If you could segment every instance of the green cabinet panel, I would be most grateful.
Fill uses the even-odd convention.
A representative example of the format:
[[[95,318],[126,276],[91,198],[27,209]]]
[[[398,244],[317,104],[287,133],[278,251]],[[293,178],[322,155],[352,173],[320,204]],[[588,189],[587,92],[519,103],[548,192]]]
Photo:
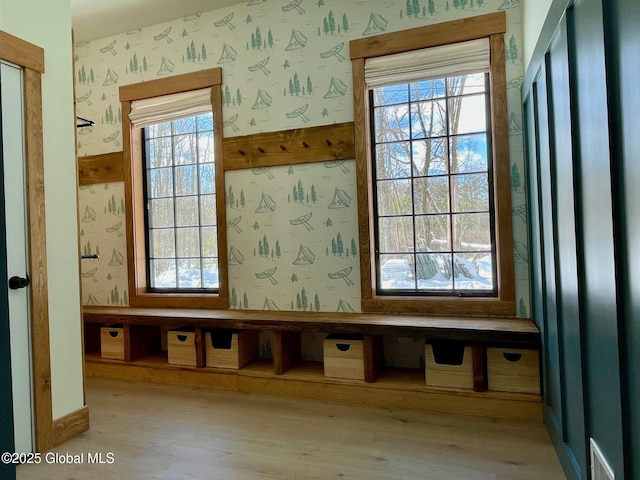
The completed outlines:
[[[523,97],[530,219],[531,278],[533,317],[543,333],[543,380],[546,423],[568,478],[589,479],[589,441],[593,438],[618,480],[640,479],[640,348],[640,283],[634,276],[640,261],[640,217],[636,211],[640,201],[640,135],[636,132],[640,121],[640,91],[638,87],[640,48],[640,4],[633,0],[554,0],[523,84]]]
[[[575,3],[569,14],[570,27],[569,40],[575,52],[572,64],[576,105],[574,119],[574,143],[579,153],[579,190],[577,207],[579,256],[581,280],[582,319],[584,328],[584,362],[588,435],[595,440],[617,477],[624,479],[620,372],[618,315],[614,237],[612,188],[614,180],[611,176],[611,154],[609,148],[609,119],[602,7],[601,0],[584,0]]]
[[[621,368],[623,387],[622,409],[625,446],[626,478],[640,478],[640,347],[640,283],[635,266],[640,264],[640,216],[637,209],[640,204],[640,136],[637,129],[640,124],[640,89],[638,85],[640,74],[640,38],[639,34],[640,16],[640,7],[637,0],[617,0],[603,3],[605,22],[605,35],[608,39],[609,67],[608,71],[609,93],[609,103],[614,107],[611,111],[612,129],[612,152],[614,156],[613,171],[617,178],[614,187],[614,200],[617,206],[614,218],[616,222],[618,271],[619,284],[618,293],[622,306],[620,327],[623,340],[621,359]]]
[[[558,317],[562,333],[560,341],[560,362],[562,366],[563,436],[564,450],[579,478],[587,479],[587,460],[588,456],[585,429],[585,413],[583,408],[575,408],[576,405],[584,406],[582,355],[582,341],[583,333],[580,310],[576,227],[574,178],[577,173],[574,162],[574,152],[571,133],[572,119],[567,27],[566,17],[561,20],[547,55],[547,77],[551,110],[550,129],[553,160],[553,193],[555,205],[554,225],[556,252],[556,278],[558,289],[557,301]]]

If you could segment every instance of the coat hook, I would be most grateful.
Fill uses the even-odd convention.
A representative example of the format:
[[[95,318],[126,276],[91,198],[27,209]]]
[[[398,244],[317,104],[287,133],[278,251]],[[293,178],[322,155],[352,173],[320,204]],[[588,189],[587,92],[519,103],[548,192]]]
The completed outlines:
[[[262,147],[258,147],[258,151],[261,153],[264,153],[265,151]]]
[[[284,145],[280,145],[281,150],[286,151],[286,146]]]
[[[333,145],[332,144],[332,142],[328,139],[326,139],[326,144],[329,146]]]
[[[304,140],[302,143],[305,148],[309,148],[309,146]]]
[[[245,151],[243,150],[238,150],[239,154],[243,156],[245,155]]]
[[[94,121],[90,120],[87,119],[82,117],[76,116],[76,121],[77,119],[76,126],[78,128],[89,127],[95,125]]]

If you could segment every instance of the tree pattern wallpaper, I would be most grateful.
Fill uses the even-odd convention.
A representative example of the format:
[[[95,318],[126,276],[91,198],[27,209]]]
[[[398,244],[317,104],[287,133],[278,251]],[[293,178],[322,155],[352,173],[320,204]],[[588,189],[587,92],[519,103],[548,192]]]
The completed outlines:
[[[359,274],[359,252],[357,232],[356,186],[354,175],[355,161],[343,161],[228,172],[226,176],[227,222],[231,226],[228,230],[230,306],[238,309],[359,312],[360,287]]]
[[[523,80],[521,6],[518,0],[252,0],[76,46],[75,60],[77,115],[96,121],[94,126],[78,130],[78,155],[93,155],[122,150],[121,113],[118,92],[119,86],[220,66],[223,74],[223,136],[229,137],[354,121],[349,40],[503,10],[507,13],[506,50],[517,294],[520,316],[529,314],[527,245],[520,89]],[[228,172],[226,178],[228,252],[229,270],[231,309],[360,312],[360,289],[355,161],[316,163]],[[81,189],[79,210],[83,252],[100,251],[100,260],[82,260],[84,304],[127,305],[126,248],[123,236],[125,219],[120,207],[122,184],[106,184]]]
[[[97,305],[124,306],[128,305],[125,210],[124,199],[124,186],[122,182],[107,183],[81,186],[79,192],[80,248],[82,256],[98,256],[98,258],[82,258],[81,265],[83,300],[84,305]]]

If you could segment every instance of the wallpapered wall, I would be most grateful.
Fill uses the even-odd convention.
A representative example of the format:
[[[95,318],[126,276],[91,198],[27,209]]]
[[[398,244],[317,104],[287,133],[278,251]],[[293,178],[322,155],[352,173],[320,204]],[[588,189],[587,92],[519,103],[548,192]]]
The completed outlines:
[[[519,99],[523,70],[521,55],[521,0],[296,0],[255,0],[76,46],[77,111],[80,116],[96,121],[95,127],[79,129],[78,150],[80,156],[121,150],[121,119],[118,86],[219,66],[223,69],[223,120],[225,137],[353,121],[351,67],[348,48],[350,39],[503,10],[507,12],[506,48],[512,172],[517,291],[520,315],[528,315],[528,296],[526,230],[520,103]],[[354,161],[228,172],[226,178],[227,198],[229,278],[232,308],[331,311],[360,311],[357,212]],[[83,253],[100,253],[100,260],[82,260],[84,304],[121,305],[128,304],[122,182],[84,187],[80,192],[81,237]]]

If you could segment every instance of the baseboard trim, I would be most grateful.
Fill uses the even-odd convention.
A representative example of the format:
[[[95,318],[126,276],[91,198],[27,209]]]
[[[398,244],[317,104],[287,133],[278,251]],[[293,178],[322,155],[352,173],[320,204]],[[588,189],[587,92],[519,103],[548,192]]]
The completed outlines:
[[[54,446],[58,446],[75,437],[89,430],[89,406],[85,406],[58,419],[53,422]]]
[[[562,440],[562,436],[556,424],[552,418],[549,407],[545,406],[543,410],[543,421],[555,450],[560,463],[568,480],[579,480],[586,477],[586,473],[582,469],[575,454],[572,449],[572,446]],[[583,467],[587,470],[588,466]]]
[[[115,379],[127,381],[190,386],[238,391],[244,393],[299,397],[388,408],[402,408],[442,413],[513,419],[542,423],[542,403],[539,395],[495,392],[477,392],[425,386],[422,372],[415,369],[407,369],[397,376],[383,374],[373,383],[356,380],[328,378],[323,375],[321,362],[302,362],[281,375],[274,375],[273,360],[261,359],[257,360],[239,370],[186,367],[166,364],[166,358],[157,357],[129,363],[90,357],[85,366],[85,375],[91,377]]]

